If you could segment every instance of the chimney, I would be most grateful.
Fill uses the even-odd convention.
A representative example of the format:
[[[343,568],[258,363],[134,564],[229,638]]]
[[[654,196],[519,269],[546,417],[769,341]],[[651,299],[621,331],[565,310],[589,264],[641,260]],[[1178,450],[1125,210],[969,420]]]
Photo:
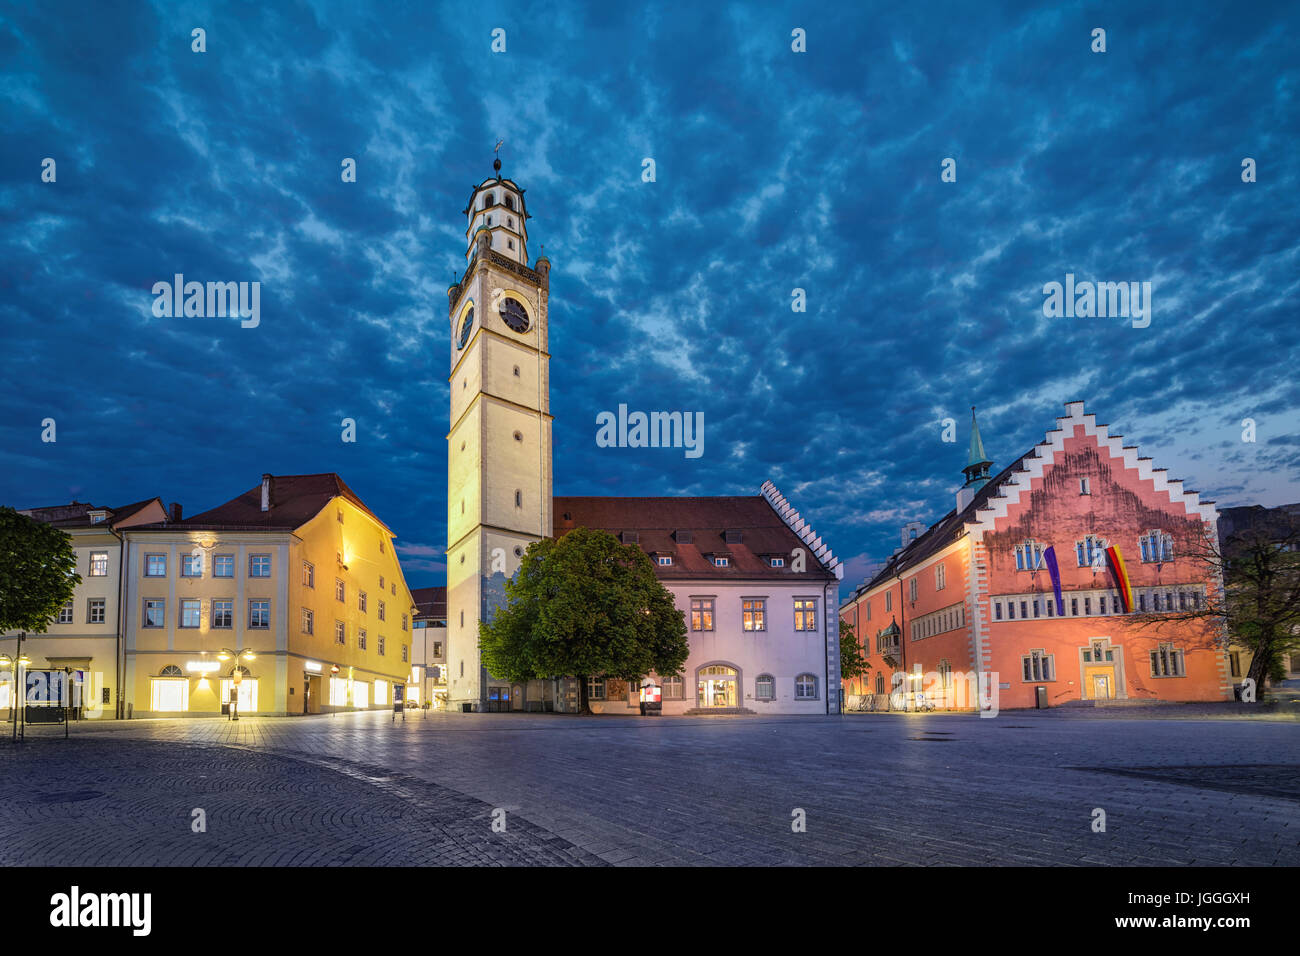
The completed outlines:
[[[268,512],[273,507],[273,494],[274,478],[271,474],[267,473],[262,475],[261,496],[261,511]]]
[[[171,521],[174,523],[179,523],[182,519],[182,505],[177,502],[172,502],[170,506],[170,511]]]

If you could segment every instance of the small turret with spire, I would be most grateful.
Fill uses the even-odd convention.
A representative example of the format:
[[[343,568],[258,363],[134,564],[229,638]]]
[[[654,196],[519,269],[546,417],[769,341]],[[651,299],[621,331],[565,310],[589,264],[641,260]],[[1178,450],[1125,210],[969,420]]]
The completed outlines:
[[[957,493],[957,511],[961,512],[971,503],[976,492],[990,480],[990,469],[993,463],[985,453],[976,418],[975,406],[971,406],[971,434],[967,464],[962,468],[966,479],[965,483]]]

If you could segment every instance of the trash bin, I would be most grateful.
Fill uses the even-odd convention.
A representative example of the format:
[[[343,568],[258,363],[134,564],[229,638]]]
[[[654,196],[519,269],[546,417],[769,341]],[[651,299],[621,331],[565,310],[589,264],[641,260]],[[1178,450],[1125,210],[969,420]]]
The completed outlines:
[[[1039,685],[1036,689],[1036,709],[1048,709],[1047,688]]]

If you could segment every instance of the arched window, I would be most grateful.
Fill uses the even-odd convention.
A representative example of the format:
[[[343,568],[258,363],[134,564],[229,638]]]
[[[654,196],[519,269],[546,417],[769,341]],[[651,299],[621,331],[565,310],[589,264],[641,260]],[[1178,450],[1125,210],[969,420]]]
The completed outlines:
[[[494,196],[492,192],[486,192],[484,195],[482,208],[486,209],[495,204],[494,201]]]
[[[877,673],[876,678],[876,688],[875,692],[878,694],[885,694],[885,681],[883,673]]]
[[[240,674],[242,678],[246,678],[251,677],[251,672],[248,668],[241,665],[234,665],[228,675],[233,677],[236,672]]]
[[[817,698],[817,679],[813,674],[805,673],[797,676],[795,680],[795,696],[797,700],[811,700]]]
[[[513,197],[507,192],[504,196],[504,200],[506,208],[513,210],[514,208],[513,201]]]
[[[167,665],[160,670],[159,675],[161,677],[176,678],[185,676],[183,672],[177,665]]]
[[[773,675],[763,674],[758,677],[756,681],[756,699],[761,700],[773,700],[775,696],[775,683]]]

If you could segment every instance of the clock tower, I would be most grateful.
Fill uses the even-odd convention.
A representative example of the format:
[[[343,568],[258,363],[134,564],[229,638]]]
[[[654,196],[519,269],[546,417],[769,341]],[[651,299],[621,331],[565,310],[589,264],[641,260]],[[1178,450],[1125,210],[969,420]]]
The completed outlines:
[[[541,256],[530,268],[527,251],[527,215],[522,187],[500,175],[500,159],[493,162],[495,175],[474,188],[464,213],[467,217],[466,269],[461,280],[448,289],[450,354],[450,426],[448,434],[447,650],[448,706],[455,711],[468,702],[477,710],[510,698],[510,683],[494,679],[482,665],[478,645],[478,622],[489,619],[505,599],[504,583],[520,566],[522,554],[531,542],[552,536],[552,431],[549,407],[548,303],[550,261]]]

